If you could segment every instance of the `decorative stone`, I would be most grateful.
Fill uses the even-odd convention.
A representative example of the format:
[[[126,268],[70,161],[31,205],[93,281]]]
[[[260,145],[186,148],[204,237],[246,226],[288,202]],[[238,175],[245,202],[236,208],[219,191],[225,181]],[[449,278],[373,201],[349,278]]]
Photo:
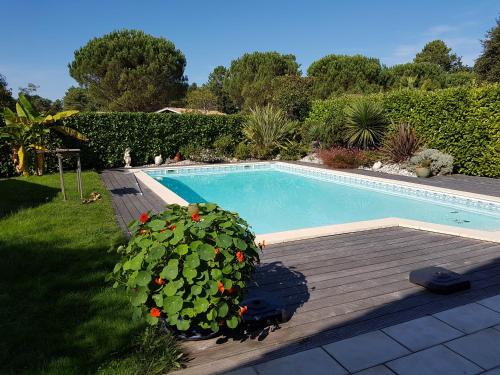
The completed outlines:
[[[130,154],[131,150],[128,146],[125,150],[124,154],[125,168],[131,168],[131,162],[132,160]]]
[[[375,170],[379,170],[382,166],[382,162],[380,161],[376,161],[378,162],[375,162],[372,168],[375,172]]]

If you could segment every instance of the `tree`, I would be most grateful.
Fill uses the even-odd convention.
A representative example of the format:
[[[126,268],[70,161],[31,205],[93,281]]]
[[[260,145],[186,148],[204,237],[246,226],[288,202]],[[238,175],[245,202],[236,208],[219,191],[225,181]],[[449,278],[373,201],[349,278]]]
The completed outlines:
[[[5,76],[4,77],[1,73],[0,76],[0,108],[8,107],[9,108],[14,108],[15,104],[15,101],[13,97],[12,98],[12,93],[8,86]]]
[[[24,95],[26,98],[36,110],[37,112],[49,115],[49,114],[53,115],[63,109],[62,101],[58,99],[52,101],[51,99],[45,98],[37,94],[37,92],[40,86],[33,83],[28,83],[27,87],[19,87],[19,93]]]
[[[496,20],[496,26],[487,32],[485,40],[482,40],[483,52],[476,61],[474,66],[474,70],[482,80],[493,82],[500,82],[500,18]]]
[[[381,75],[384,87],[389,89],[392,88],[419,88],[427,90],[439,89],[443,87],[445,80],[446,72],[438,64],[421,62],[422,63],[409,63],[396,65],[392,67],[384,69]]]
[[[207,82],[205,86],[216,96],[217,100],[217,109],[222,112],[230,114],[236,112],[236,108],[229,95],[229,94],[224,86],[224,83],[228,74],[228,70],[223,66],[217,66],[210,74]]]
[[[89,97],[101,110],[128,111],[154,111],[166,106],[171,102],[183,97],[186,91],[186,83],[187,79],[184,75],[186,60],[181,51],[175,48],[174,44],[164,38],[157,38],[136,30],[123,30],[114,32],[92,40],[75,52],[75,59],[69,66],[70,75],[84,88],[88,90]]]
[[[370,93],[379,91],[381,87],[379,82],[382,66],[379,60],[375,58],[371,58],[360,55],[349,56],[345,55],[328,55],[312,63],[308,69],[308,76],[314,78],[313,93],[313,97],[319,99],[325,99],[335,94],[344,93]]]
[[[442,67],[446,72],[460,70],[464,68],[460,57],[453,53],[451,53],[451,49],[446,45],[444,41],[440,40],[435,40],[430,42],[425,45],[421,52],[417,53],[417,54],[414,60],[415,63],[431,63],[436,64]]]
[[[270,103],[275,107],[283,111],[288,119],[301,121],[305,119],[309,111],[312,97],[312,89],[313,79],[309,77],[302,77],[294,75],[283,76],[277,77],[272,81],[270,95]]]
[[[88,92],[88,89],[81,87],[76,87],[72,86],[67,90],[63,99],[63,106],[64,110],[68,110],[89,111],[94,111],[98,109],[95,103],[93,103]]]
[[[268,103],[271,84],[273,79],[279,76],[290,75],[300,75],[299,68],[294,55],[283,55],[276,52],[255,52],[245,54],[241,57],[232,61],[227,75],[224,81],[224,87],[238,110],[247,110],[256,106],[262,106]]]
[[[217,109],[217,97],[206,87],[200,87],[202,88],[197,88],[189,90],[187,94],[187,107],[192,109],[196,109],[204,111],[215,110]]]

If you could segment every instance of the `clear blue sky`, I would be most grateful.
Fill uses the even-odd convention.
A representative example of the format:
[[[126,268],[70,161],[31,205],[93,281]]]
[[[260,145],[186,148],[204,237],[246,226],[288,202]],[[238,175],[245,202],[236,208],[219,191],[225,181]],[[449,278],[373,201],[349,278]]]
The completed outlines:
[[[2,12],[2,25],[0,33],[0,73],[5,75],[15,95],[20,86],[25,86],[30,82],[40,85],[39,94],[54,99],[62,97],[68,87],[75,84],[68,73],[67,64],[72,60],[74,51],[91,39],[117,29],[132,28],[172,40],[188,59],[186,73],[190,82],[204,83],[213,68],[218,65],[228,66],[232,60],[246,52],[275,50],[279,52],[295,54],[303,72],[315,60],[330,53],[351,54],[358,53],[379,58],[386,66],[410,61],[426,42],[438,38],[443,39],[468,64],[472,64],[482,49],[479,41],[494,24],[500,13],[500,0],[418,0],[413,1],[393,0],[389,1],[379,0],[338,1],[330,0],[147,0],[88,0],[82,1],[64,0],[0,0]]]

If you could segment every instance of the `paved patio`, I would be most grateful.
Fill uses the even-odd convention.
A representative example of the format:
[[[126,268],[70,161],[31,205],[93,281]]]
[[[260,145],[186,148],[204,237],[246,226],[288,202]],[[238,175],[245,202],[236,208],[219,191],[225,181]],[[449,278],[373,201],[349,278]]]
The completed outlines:
[[[480,301],[385,328],[263,363],[226,373],[228,375],[304,375],[308,374],[341,375],[349,374],[370,375],[430,375],[483,374],[496,375],[500,374],[500,294]]]
[[[408,361],[435,355],[440,358],[447,358],[470,362],[470,374],[487,369],[449,346],[457,340],[485,331],[482,335],[495,338],[498,321],[486,326],[454,327],[462,323],[438,314],[445,310],[467,305],[466,316],[485,309],[497,317],[491,306],[476,302],[500,294],[500,244],[436,233],[427,232],[399,227],[344,234],[269,246],[264,251],[256,279],[261,289],[284,301],[293,318],[276,330],[254,337],[223,337],[206,341],[184,343],[183,347],[188,357],[187,367],[178,374],[212,374],[238,370],[238,375],[277,373],[281,368],[290,373],[299,374],[300,364],[307,364],[308,373],[321,373],[326,367],[329,374],[344,373],[369,370],[366,374],[382,374],[401,370]],[[160,211],[164,209],[163,201],[135,180],[134,176],[122,170],[103,171],[102,178],[111,193],[118,222],[126,230],[125,224],[146,210]],[[467,275],[473,282],[470,290],[448,296],[434,295],[408,282],[408,271],[430,265],[439,265]],[[410,325],[386,330],[386,328],[417,319],[413,324],[426,329],[437,328],[438,334],[428,333],[429,341],[406,338],[413,329]],[[370,343],[375,352],[356,350],[357,355],[367,354],[369,358],[348,357],[349,350],[343,350],[339,343],[356,347]],[[383,340],[391,349],[382,351],[390,357],[377,357],[377,348]],[[474,179],[466,179],[464,188],[474,191]],[[441,187],[454,188],[454,181],[448,183],[440,182]],[[486,187],[495,195],[495,185]],[[436,336],[442,340],[431,345]],[[355,337],[358,341],[342,341]],[[293,372],[288,366],[294,363]]]

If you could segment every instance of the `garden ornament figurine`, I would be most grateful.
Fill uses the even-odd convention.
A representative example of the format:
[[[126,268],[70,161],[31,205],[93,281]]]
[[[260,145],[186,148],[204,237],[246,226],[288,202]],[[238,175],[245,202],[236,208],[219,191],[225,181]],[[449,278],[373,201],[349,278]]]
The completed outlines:
[[[162,156],[161,154],[156,156],[155,156],[154,160],[154,164],[157,166],[161,165],[163,162]]]
[[[130,154],[131,150],[128,146],[125,150],[124,154],[125,168],[131,168],[131,158]]]

